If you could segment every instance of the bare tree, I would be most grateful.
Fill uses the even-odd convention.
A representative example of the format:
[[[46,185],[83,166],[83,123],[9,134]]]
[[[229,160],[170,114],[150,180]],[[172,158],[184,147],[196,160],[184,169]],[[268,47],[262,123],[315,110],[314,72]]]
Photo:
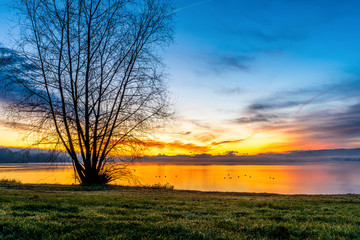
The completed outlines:
[[[1,65],[7,83],[17,94],[13,94],[10,106],[19,116],[24,116],[33,136],[41,136],[39,143],[61,146],[70,155],[79,180],[85,184],[107,183],[124,172],[124,168],[109,164],[111,157],[120,155],[133,156],[137,146],[141,146],[141,135],[153,126],[155,120],[168,117],[166,89],[164,85],[164,67],[157,53],[172,40],[172,30],[171,7],[169,2],[158,0],[19,0],[19,10],[22,28],[18,52],[3,49]]]

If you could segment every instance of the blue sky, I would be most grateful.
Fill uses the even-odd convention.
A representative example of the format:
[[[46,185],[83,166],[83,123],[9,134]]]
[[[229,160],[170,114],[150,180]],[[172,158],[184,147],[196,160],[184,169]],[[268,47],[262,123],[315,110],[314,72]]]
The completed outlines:
[[[178,0],[175,4],[176,13],[175,22],[175,42],[163,54],[169,70],[169,85],[177,114],[175,120],[168,126],[159,130],[155,135],[156,141],[169,143],[183,149],[182,153],[190,154],[203,152],[220,153],[227,151],[240,151],[261,152],[329,148],[360,147],[360,83],[359,79],[360,59],[360,24],[360,1],[287,1],[283,0],[267,1],[260,0],[246,1],[217,0],[203,1]],[[5,34],[11,25],[7,19],[13,17],[5,5],[8,0],[2,0],[0,4],[0,41],[7,45]],[[168,154],[175,150],[164,147],[158,150]]]
[[[173,77],[171,85],[178,99],[179,113],[182,118],[216,129],[226,125],[229,129],[224,129],[224,134],[214,133],[214,138],[218,137],[224,141],[245,138],[254,134],[277,131],[292,135],[276,144],[291,146],[302,149],[327,147],[358,147],[359,126],[356,120],[359,87],[358,71],[360,60],[359,50],[360,34],[359,26],[360,18],[358,11],[360,3],[356,1],[220,1],[213,0],[188,8],[194,1],[178,1],[179,8],[186,7],[177,13],[176,42],[169,50],[167,57]],[[347,127],[352,133],[339,130]],[[345,119],[337,119],[341,113]],[[333,132],[332,127],[340,131]],[[313,140],[313,145],[307,144]],[[202,132],[198,129],[193,132]]]

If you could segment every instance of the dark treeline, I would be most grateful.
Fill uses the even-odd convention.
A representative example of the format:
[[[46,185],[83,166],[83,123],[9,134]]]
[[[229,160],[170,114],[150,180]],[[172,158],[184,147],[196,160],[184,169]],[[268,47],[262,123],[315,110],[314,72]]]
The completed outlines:
[[[336,149],[314,150],[291,151],[283,153],[263,153],[255,155],[241,154],[233,154],[232,152],[222,155],[200,154],[191,156],[187,155],[168,156],[162,155],[151,157],[150,156],[143,158],[143,162],[149,163],[168,164],[200,164],[205,165],[209,164],[240,165],[247,165],[251,164],[262,165],[296,164],[309,164],[316,163],[337,162],[360,161],[360,148],[355,148],[353,149]]]
[[[242,164],[258,164],[262,165],[291,164],[304,164],[309,163],[332,162],[360,161],[360,148],[355,148],[353,149],[339,149],[317,150],[292,151],[284,153],[263,153],[256,155],[236,155],[232,153],[222,155],[200,154],[192,156],[188,155],[166,156],[168,155],[146,156],[139,161],[145,163],[168,164],[227,164],[231,165]],[[35,163],[58,162],[70,162],[69,157],[63,153],[58,151],[41,150],[37,149],[13,148],[0,147],[0,163]]]
[[[14,148],[10,148],[0,147],[0,163],[35,163],[58,162],[68,162],[69,160],[65,155],[60,152],[57,152],[45,150],[32,149]]]

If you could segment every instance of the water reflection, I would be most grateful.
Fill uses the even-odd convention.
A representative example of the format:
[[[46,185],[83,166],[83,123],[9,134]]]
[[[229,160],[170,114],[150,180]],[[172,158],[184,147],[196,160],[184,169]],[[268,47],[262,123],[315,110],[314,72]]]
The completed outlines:
[[[9,179],[15,179],[20,181],[23,183],[40,183],[63,184],[72,184],[77,182],[74,175],[73,169],[71,164],[57,164],[59,165],[52,164],[48,164],[28,163],[26,164],[0,164],[0,179],[6,178]]]
[[[215,165],[139,165],[133,166],[133,171],[143,185],[166,184],[174,185],[176,189],[211,191],[259,192],[285,193],[294,194],[309,194],[318,193],[322,194],[345,193],[360,193],[360,178],[358,173],[360,169],[360,163],[353,162],[351,163],[336,163],[316,165]],[[0,178],[12,178],[17,179],[24,183],[51,183],[70,184],[75,183],[74,175],[72,171],[71,165],[52,166],[41,164],[8,165],[4,164],[0,166]],[[136,183],[124,181],[118,181],[117,184],[133,185]]]

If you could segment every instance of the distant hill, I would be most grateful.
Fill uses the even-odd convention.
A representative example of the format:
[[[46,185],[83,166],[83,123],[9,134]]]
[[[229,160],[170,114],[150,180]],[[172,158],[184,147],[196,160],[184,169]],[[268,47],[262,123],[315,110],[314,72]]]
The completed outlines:
[[[70,160],[65,156],[67,155],[60,153],[62,152],[57,152],[45,150],[34,149],[14,148],[10,148],[0,147],[0,163],[27,163],[29,162],[34,163],[57,162],[67,162]]]
[[[314,150],[293,151],[282,153],[264,153],[256,155],[236,155],[232,153],[224,155],[198,154],[200,155],[185,155],[169,156],[165,155],[153,156],[145,156],[139,161],[145,163],[168,164],[222,164],[226,165],[247,164],[262,164],[266,165],[279,164],[299,164],[314,163],[335,162],[360,161],[360,148],[355,148],[353,149],[336,149]],[[66,162],[70,162],[69,158],[66,154],[61,152],[35,149],[11,148],[0,147],[0,163],[27,163]]]
[[[218,155],[202,154],[190,156],[188,155],[168,156],[164,155],[154,156],[148,156],[143,158],[142,162],[146,163],[173,164],[222,164],[226,165],[247,164],[247,165],[256,164],[270,165],[274,164],[299,164],[316,163],[335,162],[360,161],[360,148],[356,148],[352,149],[336,149],[314,150],[292,151],[281,153],[264,153],[256,155],[238,155],[231,153],[224,155]]]

